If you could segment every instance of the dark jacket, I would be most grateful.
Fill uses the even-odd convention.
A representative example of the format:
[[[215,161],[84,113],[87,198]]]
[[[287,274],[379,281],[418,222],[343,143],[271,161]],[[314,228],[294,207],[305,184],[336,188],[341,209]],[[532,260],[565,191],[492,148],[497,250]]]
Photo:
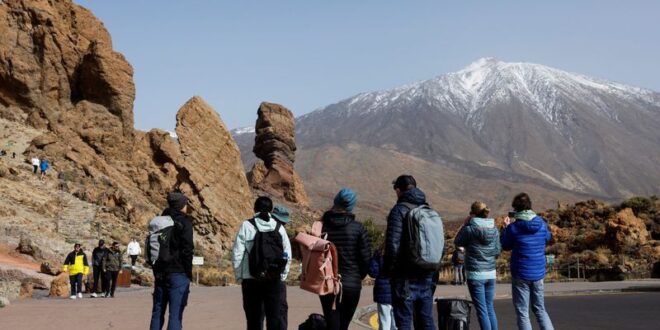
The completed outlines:
[[[463,265],[465,261],[465,253],[461,252],[457,247],[452,255],[451,263],[455,266]],[[458,246],[463,246],[461,245],[455,244]]]
[[[454,243],[457,246],[462,246],[466,248],[465,267],[468,273],[468,278],[470,278],[470,272],[482,274],[496,270],[496,260],[501,251],[499,233],[496,227],[493,219],[473,218],[465,225],[460,229],[455,238]],[[494,274],[490,275],[494,278]]]
[[[362,287],[361,283],[368,273],[368,267],[371,250],[371,246],[367,232],[363,225],[355,220],[355,215],[351,213],[338,213],[331,211],[327,211],[323,216],[323,232],[327,234],[327,239],[337,247],[339,272],[341,276],[343,288],[358,290]]]
[[[545,222],[542,217],[536,216],[530,220],[515,219],[517,220],[505,228],[502,234],[501,243],[503,250],[512,250],[511,259],[511,273],[514,278],[531,281],[536,281],[544,278],[545,274],[545,244],[551,239],[551,235]]]
[[[103,259],[103,261],[102,265],[103,271],[110,271],[112,272],[121,270],[122,262],[122,256],[121,252],[110,250],[108,252]]]
[[[174,260],[166,265],[159,266],[158,269],[154,268],[154,273],[186,273],[189,279],[192,279],[192,262],[194,251],[193,234],[192,219],[186,214],[180,211],[167,208],[163,212],[162,216],[171,216],[174,222],[174,233],[171,244],[171,252]]]
[[[400,250],[404,226],[405,215],[410,211],[410,208],[402,203],[409,203],[415,205],[427,204],[425,195],[419,188],[414,188],[405,192],[398,198],[397,202],[391,210],[387,218],[386,241],[385,245],[384,264],[385,272],[391,275],[392,279],[418,279],[432,277],[432,272],[411,271],[407,264],[405,257]]]
[[[98,266],[100,267],[105,256],[108,252],[109,250],[104,246],[102,247],[97,247],[93,249],[92,254],[92,265],[94,266]]]
[[[370,260],[369,265],[369,276],[375,279],[375,284],[373,290],[373,299],[375,303],[382,304],[392,304],[391,284],[389,277],[384,274],[383,269],[383,258],[380,253],[376,253]]]

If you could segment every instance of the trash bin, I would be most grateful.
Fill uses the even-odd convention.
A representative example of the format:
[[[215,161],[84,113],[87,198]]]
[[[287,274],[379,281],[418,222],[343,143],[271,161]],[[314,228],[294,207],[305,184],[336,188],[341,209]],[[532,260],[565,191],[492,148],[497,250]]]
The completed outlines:
[[[131,268],[129,264],[129,266],[123,265],[122,269],[118,275],[117,284],[118,287],[125,287],[127,288],[131,286]]]
[[[436,305],[438,317],[438,324],[439,330],[468,330],[470,323],[470,317],[472,301],[460,298],[438,298],[436,301]]]

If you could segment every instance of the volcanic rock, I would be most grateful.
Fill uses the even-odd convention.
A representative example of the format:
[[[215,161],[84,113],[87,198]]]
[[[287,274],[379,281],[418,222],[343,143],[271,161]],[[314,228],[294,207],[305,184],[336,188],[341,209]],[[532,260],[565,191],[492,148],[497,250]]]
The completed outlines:
[[[62,273],[54,279],[51,283],[49,294],[50,297],[68,297],[70,292],[69,287],[69,278],[67,273]]]
[[[295,123],[293,115],[288,109],[278,104],[263,102],[258,109],[258,118],[256,124],[256,133],[253,151],[262,162],[257,161],[248,175],[252,187],[273,196],[294,204],[308,205],[309,201],[302,181],[294,169],[296,145],[295,140]]]
[[[18,253],[29,255],[33,257],[38,258],[42,255],[39,248],[33,245],[32,241],[28,238],[26,237],[22,237],[16,250]]]
[[[40,273],[56,276],[60,274],[61,272],[60,267],[54,266],[47,262],[45,262],[40,264]]]
[[[631,208],[625,208],[607,221],[606,230],[606,237],[612,251],[619,253],[620,252],[633,252],[639,248],[639,247],[647,244],[649,240],[649,234],[643,221],[637,217],[636,217]]]

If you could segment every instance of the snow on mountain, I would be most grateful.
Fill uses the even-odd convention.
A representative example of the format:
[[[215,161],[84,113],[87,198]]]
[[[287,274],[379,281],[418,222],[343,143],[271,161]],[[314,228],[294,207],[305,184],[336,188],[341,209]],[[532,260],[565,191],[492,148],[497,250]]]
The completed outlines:
[[[569,104],[573,102],[586,105],[598,114],[616,121],[619,115],[618,104],[611,99],[623,100],[644,105],[653,105],[652,110],[660,107],[659,93],[618,83],[601,80],[532,63],[509,63],[490,58],[481,58],[459,71],[442,75],[435,78],[406,85],[389,90],[363,93],[337,103],[346,111],[346,115],[361,115],[385,109],[398,110],[409,108],[409,104],[420,102],[437,109],[454,113],[462,117],[474,127],[480,127],[483,123],[481,113],[486,106],[509,101],[514,98],[531,108],[555,126],[561,125],[562,121],[571,116]]]
[[[251,127],[247,127],[237,128],[233,130],[231,130],[231,134],[235,136],[240,135],[246,134],[255,133],[255,127],[253,126]]]

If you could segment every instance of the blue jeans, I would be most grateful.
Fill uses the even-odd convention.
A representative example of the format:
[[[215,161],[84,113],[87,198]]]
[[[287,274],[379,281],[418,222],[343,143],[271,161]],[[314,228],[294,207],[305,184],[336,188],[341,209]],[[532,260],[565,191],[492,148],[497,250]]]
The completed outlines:
[[[414,323],[420,325],[414,329],[420,329],[431,330],[436,329],[433,318],[433,282],[431,277],[412,280],[395,279],[391,279],[394,314],[397,329],[402,330],[411,330],[413,323],[413,315],[418,318]]]
[[[153,296],[153,304],[151,321],[150,326],[150,330],[161,330],[164,324],[165,315],[168,305],[170,309],[167,330],[178,330],[182,329],[182,323],[183,313],[186,306],[189,294],[190,281],[185,273],[170,273],[156,280]]]
[[[544,302],[544,284],[543,279],[536,281],[530,281],[513,278],[512,281],[512,288],[513,302],[517,317],[517,322],[519,330],[532,330],[529,314],[530,297],[531,301],[532,309],[536,317],[538,323],[541,330],[554,330],[551,320],[545,309]]]
[[[495,312],[493,302],[495,290],[495,279],[483,280],[474,280],[468,279],[467,284],[474,305],[481,329],[484,330],[498,330],[498,324]]]

